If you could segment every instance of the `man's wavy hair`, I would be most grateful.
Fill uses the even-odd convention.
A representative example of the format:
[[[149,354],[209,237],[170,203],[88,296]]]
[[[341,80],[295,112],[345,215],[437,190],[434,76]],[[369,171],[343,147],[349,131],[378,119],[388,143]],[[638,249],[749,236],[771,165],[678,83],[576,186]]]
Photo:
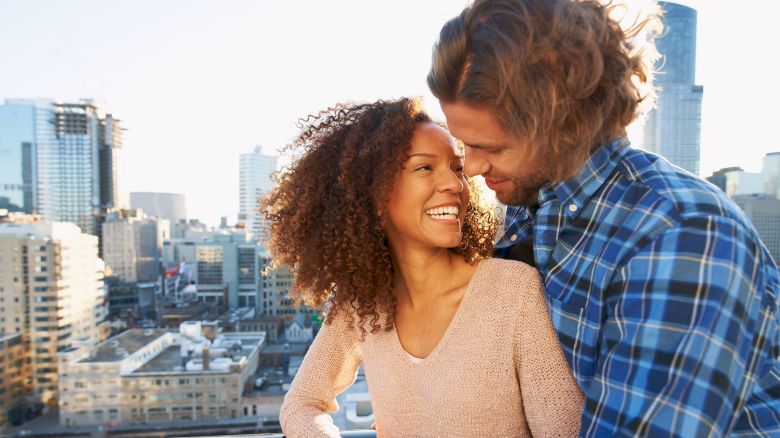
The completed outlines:
[[[350,324],[358,326],[363,335],[392,327],[397,302],[392,292],[393,266],[380,212],[385,211],[393,185],[407,159],[414,130],[418,124],[431,121],[417,99],[403,98],[398,100],[361,104],[341,104],[299,120],[300,136],[286,148],[296,156],[291,166],[276,175],[278,185],[263,201],[261,210],[271,222],[269,247],[274,263],[291,267],[294,277],[289,297],[317,309],[328,308],[327,324],[337,315],[343,314]],[[465,215],[462,244],[451,251],[463,255],[469,262],[491,255],[497,221],[491,211],[480,204],[479,193],[470,181],[472,196]]]
[[[494,111],[501,126],[510,134],[527,141],[531,158],[543,155],[551,166],[551,177],[559,181],[570,177],[587,159],[591,151],[602,144],[626,137],[626,127],[648,107],[652,107],[655,98],[652,82],[653,64],[658,56],[653,40],[661,29],[660,10],[656,4],[646,10],[643,18],[624,30],[614,17],[617,7],[594,0],[477,0],[445,24],[433,52],[432,66],[427,79],[429,87],[436,97],[445,103],[462,103]]]

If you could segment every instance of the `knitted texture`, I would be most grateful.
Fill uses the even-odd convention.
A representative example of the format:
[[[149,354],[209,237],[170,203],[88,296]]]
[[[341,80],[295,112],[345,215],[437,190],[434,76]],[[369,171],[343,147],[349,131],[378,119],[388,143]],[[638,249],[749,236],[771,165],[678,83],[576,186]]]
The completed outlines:
[[[459,307],[438,345],[421,363],[413,363],[403,349],[395,330],[367,335],[364,341],[340,318],[322,327],[306,356],[285,398],[280,415],[283,431],[289,437],[339,437],[339,432],[328,414],[339,409],[334,397],[355,381],[359,365],[363,363],[379,437],[422,437],[435,436],[458,437],[487,436],[508,437],[573,437],[578,435],[582,405],[582,395],[568,367],[551,322],[539,274],[534,268],[516,261],[491,259],[480,262],[469,284]]]

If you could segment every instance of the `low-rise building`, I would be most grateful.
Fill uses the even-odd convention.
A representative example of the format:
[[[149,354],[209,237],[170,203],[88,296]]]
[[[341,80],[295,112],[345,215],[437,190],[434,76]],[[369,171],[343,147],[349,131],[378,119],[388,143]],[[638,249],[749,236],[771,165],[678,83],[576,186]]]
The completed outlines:
[[[105,424],[118,421],[124,424],[141,423],[162,423],[171,421],[237,418],[243,416],[242,396],[246,383],[251,383],[259,362],[259,356],[265,342],[265,333],[220,333],[216,324],[189,321],[182,324],[178,331],[163,329],[129,330],[89,350],[68,351],[60,354],[60,390],[63,395],[60,405],[60,424],[64,426]]]

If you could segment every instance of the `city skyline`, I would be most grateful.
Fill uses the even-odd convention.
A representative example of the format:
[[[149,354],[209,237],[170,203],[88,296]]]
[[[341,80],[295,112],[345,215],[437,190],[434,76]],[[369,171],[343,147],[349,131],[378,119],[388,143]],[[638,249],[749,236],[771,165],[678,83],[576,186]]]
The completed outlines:
[[[461,11],[464,1],[376,4],[347,1],[323,3],[233,3],[229,9],[215,2],[112,2],[80,1],[80,8],[54,2],[20,3],[0,0],[0,9],[7,20],[0,32],[1,39],[15,43],[0,46],[0,56],[6,68],[0,71],[0,98],[50,97],[64,101],[93,98],[128,128],[119,160],[120,188],[125,193],[142,191],[185,193],[190,217],[215,225],[225,214],[233,224],[238,210],[238,156],[261,144],[265,153],[273,153],[295,136],[295,119],[340,101],[422,94],[433,117],[442,117],[425,84],[431,49],[442,23]],[[698,11],[698,38],[696,82],[707,88],[702,107],[701,177],[728,166],[758,169],[762,155],[780,149],[780,144],[771,136],[772,120],[764,102],[780,99],[780,90],[767,87],[755,75],[771,70],[772,60],[757,42],[771,41],[769,21],[780,6],[752,1],[734,4],[690,0],[678,2]]]

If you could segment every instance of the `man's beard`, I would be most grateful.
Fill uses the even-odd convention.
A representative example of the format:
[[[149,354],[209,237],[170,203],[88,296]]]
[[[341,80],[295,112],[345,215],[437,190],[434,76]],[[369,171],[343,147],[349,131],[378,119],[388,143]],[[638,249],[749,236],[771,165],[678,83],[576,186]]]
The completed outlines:
[[[511,179],[514,186],[512,191],[508,193],[503,193],[495,192],[496,198],[502,203],[506,205],[521,205],[528,206],[538,204],[538,199],[539,191],[546,182],[546,178],[539,174],[535,174],[521,183],[515,179]]]

